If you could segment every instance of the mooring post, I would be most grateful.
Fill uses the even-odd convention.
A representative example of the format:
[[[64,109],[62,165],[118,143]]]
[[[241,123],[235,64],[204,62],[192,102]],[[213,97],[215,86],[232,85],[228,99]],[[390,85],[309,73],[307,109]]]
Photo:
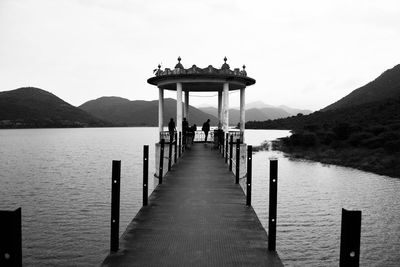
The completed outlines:
[[[230,144],[229,149],[230,147],[229,152],[229,171],[232,171],[232,162],[233,146],[233,135],[231,135],[230,138],[230,142],[229,146]]]
[[[247,148],[247,171],[246,194],[246,204],[247,206],[251,206],[251,198],[252,180],[252,147],[250,144]]]
[[[278,169],[278,160],[276,159],[270,159],[270,169],[269,200],[269,223],[268,230],[269,228],[268,235],[268,249],[271,251],[276,251],[276,232],[277,210],[277,199]]]
[[[240,141],[238,138],[236,141],[236,156],[235,173],[236,175],[235,184],[239,184],[240,168]]]
[[[178,133],[175,133],[175,137],[174,146],[175,144],[174,151],[174,164],[176,164],[177,160],[177,148],[178,140],[177,136],[178,138]]]
[[[341,236],[340,247],[340,258],[339,267],[359,267],[360,251],[360,247],[361,225],[361,221],[362,211],[350,211],[342,208]]]
[[[173,141],[173,137],[170,138],[169,146],[168,163],[168,171],[171,171],[171,167],[172,163],[171,164],[172,158],[172,149]]]
[[[182,132],[179,132],[179,159],[181,157],[182,153]]]
[[[111,183],[112,181],[111,204],[111,233],[110,252],[114,252],[118,251],[119,247],[119,228],[120,206],[120,183],[121,165],[121,161],[113,160],[112,163],[112,176]]]
[[[229,140],[228,133],[226,133],[225,144],[225,152],[224,150],[225,154],[225,163],[229,162],[228,161],[228,146]]]
[[[143,206],[147,206],[148,204],[148,169],[149,151],[149,147],[148,145],[144,145],[143,150]]]
[[[19,267],[22,266],[22,244],[21,221],[21,207],[13,211],[0,211],[0,266],[11,267],[15,266]]]
[[[159,163],[160,161],[159,172],[159,184],[162,184],[163,177],[163,173],[164,157],[164,151],[165,143],[165,139],[161,139],[160,144],[160,159]]]

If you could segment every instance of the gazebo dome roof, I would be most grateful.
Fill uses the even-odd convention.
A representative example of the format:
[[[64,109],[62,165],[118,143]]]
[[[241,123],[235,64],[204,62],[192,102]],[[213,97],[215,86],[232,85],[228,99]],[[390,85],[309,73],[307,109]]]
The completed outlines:
[[[200,68],[194,65],[186,70],[180,62],[182,58],[178,57],[178,62],[174,69],[166,68],[163,71],[160,67],[154,71],[155,76],[146,80],[150,84],[155,85],[161,88],[169,90],[176,90],[176,83],[178,82],[182,83],[183,89],[193,91],[217,91],[221,89],[222,84],[228,82],[229,84],[229,90],[237,90],[256,83],[256,81],[252,78],[248,77],[243,64],[243,71],[238,68],[231,70],[229,65],[226,63],[227,59],[225,56],[224,63],[219,70],[211,65],[205,68]]]

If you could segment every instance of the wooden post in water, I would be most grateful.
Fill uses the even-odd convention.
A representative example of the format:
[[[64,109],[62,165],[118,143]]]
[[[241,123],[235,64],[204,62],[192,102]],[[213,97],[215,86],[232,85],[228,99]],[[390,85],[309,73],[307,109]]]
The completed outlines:
[[[168,153],[169,151],[168,158],[168,171],[171,171],[171,167],[172,163],[171,164],[172,158],[172,150],[173,140],[173,136],[171,136],[169,144],[169,149]]]
[[[225,163],[229,162],[228,161],[228,149],[229,137],[228,133],[226,133],[225,144]]]
[[[182,132],[179,132],[179,159],[181,157],[182,153]]]
[[[238,138],[236,141],[236,156],[235,173],[236,175],[235,184],[239,184],[240,172],[240,141]]]
[[[21,221],[21,207],[13,211],[0,211],[0,266],[11,267],[18,267],[22,266],[22,244]]]
[[[165,139],[161,139],[160,144],[160,156],[159,165],[160,163],[159,170],[159,184],[162,184],[163,178],[163,173],[164,157],[164,151],[165,143]]]
[[[230,136],[229,153],[229,171],[232,171],[232,162],[233,146],[233,135]]]
[[[148,204],[148,167],[149,151],[149,147],[148,145],[144,145],[143,150],[143,206],[147,206]]]
[[[246,204],[247,206],[251,206],[251,201],[252,177],[252,147],[250,144],[247,148],[247,171],[246,194]]]
[[[270,172],[269,195],[269,215],[268,238],[268,249],[271,251],[276,251],[276,232],[277,210],[277,199],[278,169],[278,163],[277,159],[270,159]]]
[[[177,160],[177,151],[178,137],[177,139],[178,133],[175,133],[175,138],[174,145],[175,143],[174,150],[174,164],[176,164]]]
[[[361,221],[362,211],[350,211],[342,208],[341,236],[340,247],[340,258],[339,267],[359,267],[360,251],[360,247],[361,225]]]
[[[112,176],[111,183],[112,181],[111,204],[111,233],[110,252],[114,252],[118,251],[119,247],[119,228],[120,206],[120,183],[121,165],[121,161],[113,160],[112,163]]]

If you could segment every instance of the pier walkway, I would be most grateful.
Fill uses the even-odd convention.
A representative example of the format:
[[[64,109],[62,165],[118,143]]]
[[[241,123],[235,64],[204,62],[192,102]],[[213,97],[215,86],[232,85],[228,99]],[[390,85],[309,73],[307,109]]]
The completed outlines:
[[[149,205],[142,208],[130,224],[121,239],[119,252],[108,255],[101,266],[283,266],[276,252],[269,252],[267,235],[252,207],[246,207],[245,202],[245,196],[240,186],[234,183],[234,177],[228,170],[223,158],[214,150],[210,150],[210,145],[200,144],[194,144],[191,150],[187,150],[184,155],[166,176],[164,182],[154,190],[149,200]]]

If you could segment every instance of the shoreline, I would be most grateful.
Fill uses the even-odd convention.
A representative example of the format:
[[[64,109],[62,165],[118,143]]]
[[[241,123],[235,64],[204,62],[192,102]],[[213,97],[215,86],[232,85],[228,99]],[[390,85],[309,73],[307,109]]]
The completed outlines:
[[[373,150],[358,148],[338,148],[334,149],[330,147],[321,146],[309,147],[293,147],[284,145],[282,141],[274,141],[272,147],[273,150],[277,150],[283,152],[287,156],[291,158],[310,160],[326,164],[330,164],[339,166],[348,167],[381,175],[390,176],[388,177],[400,179],[400,157],[399,153],[389,154],[382,150]]]

